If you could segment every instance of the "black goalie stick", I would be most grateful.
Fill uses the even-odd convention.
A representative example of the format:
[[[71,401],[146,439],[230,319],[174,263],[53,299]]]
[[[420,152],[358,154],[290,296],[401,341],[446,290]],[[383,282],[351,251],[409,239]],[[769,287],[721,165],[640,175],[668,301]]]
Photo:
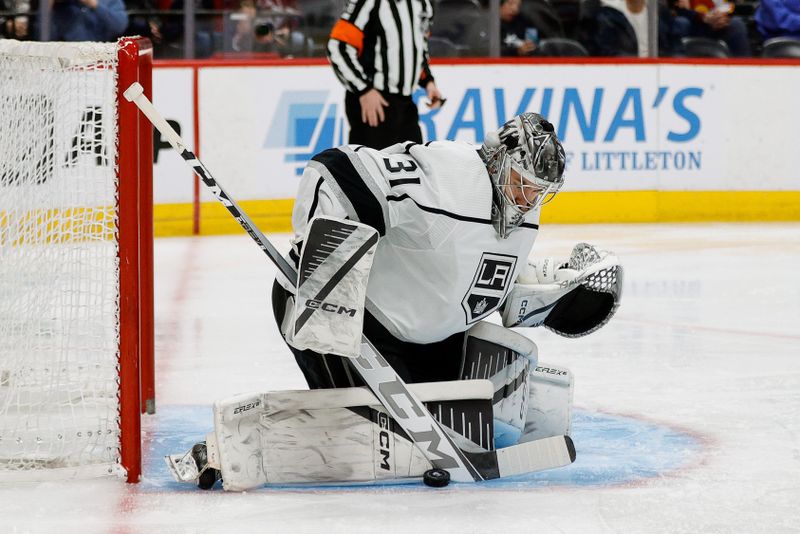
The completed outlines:
[[[371,343],[362,335],[359,356],[349,359],[369,388],[388,412],[435,468],[447,470],[452,480],[459,482],[471,482],[521,474],[568,465],[575,460],[574,446],[569,436],[557,436],[529,442],[493,451],[468,452],[459,448]],[[296,285],[297,273],[231,197],[224,190],[200,160],[186,147],[184,142],[143,93],[142,85],[134,83],[124,91],[124,96],[129,102],[133,102],[199,177],[203,182],[292,284]]]

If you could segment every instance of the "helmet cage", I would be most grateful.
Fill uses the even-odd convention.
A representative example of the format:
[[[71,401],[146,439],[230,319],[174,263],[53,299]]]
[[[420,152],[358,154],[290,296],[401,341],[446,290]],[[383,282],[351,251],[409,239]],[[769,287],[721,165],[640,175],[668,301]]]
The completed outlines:
[[[538,115],[530,113],[526,113],[506,123],[492,139],[488,137],[482,148],[485,161],[494,186],[493,222],[501,238],[505,238],[523,223],[525,214],[535,210],[551,200],[563,185],[563,174],[565,158],[563,149],[552,130],[552,126]],[[514,132],[516,139],[510,142],[503,140],[513,136]],[[512,170],[519,176],[512,179]]]

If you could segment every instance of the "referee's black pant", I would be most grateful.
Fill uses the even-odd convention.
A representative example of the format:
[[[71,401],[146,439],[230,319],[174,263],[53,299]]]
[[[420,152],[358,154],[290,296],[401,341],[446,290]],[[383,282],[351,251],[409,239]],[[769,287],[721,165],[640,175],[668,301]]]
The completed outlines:
[[[347,92],[345,98],[345,109],[350,128],[348,143],[362,145],[376,149],[382,149],[400,142],[411,141],[422,144],[422,135],[419,123],[419,114],[411,96],[405,96],[380,92],[389,105],[384,108],[385,120],[374,128],[361,120],[361,107],[358,96],[354,93]]]
[[[364,334],[404,381],[408,383],[457,380],[460,372],[465,333],[461,332],[449,337],[442,341],[429,344],[416,344],[399,340],[387,331],[369,312],[365,312]],[[308,384],[310,389],[365,386],[364,382],[346,358],[334,355],[324,355],[308,350],[300,350],[289,346]],[[285,316],[287,300],[292,295],[275,280],[272,292],[272,304],[274,314],[279,330]]]

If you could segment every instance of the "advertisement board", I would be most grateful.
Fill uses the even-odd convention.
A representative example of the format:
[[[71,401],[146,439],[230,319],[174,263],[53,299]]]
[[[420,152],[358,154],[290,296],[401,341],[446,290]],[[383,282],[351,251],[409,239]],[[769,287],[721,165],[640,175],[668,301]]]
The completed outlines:
[[[784,205],[777,218],[798,217],[797,208],[786,208],[788,197],[776,200],[775,193],[800,193],[800,151],[789,149],[791,136],[800,120],[800,107],[790,104],[800,92],[800,69],[793,65],[659,63],[599,64],[506,63],[491,64],[447,64],[434,66],[438,85],[448,103],[434,112],[425,106],[426,94],[420,87],[415,94],[425,141],[448,139],[479,144],[485,134],[521,111],[542,113],[554,124],[568,156],[564,195],[585,194],[562,203],[562,210],[582,210],[580,199],[592,199],[591,194],[615,194],[614,198],[640,205],[640,213],[632,212],[628,220],[678,220],[737,219],[736,213],[709,212],[710,193],[742,194],[756,191],[761,202]],[[200,156],[237,200],[263,202],[291,200],[305,165],[316,152],[347,142],[347,123],[343,108],[344,92],[328,65],[211,65],[195,67],[197,102],[192,102],[191,82],[184,69],[156,68],[154,85],[163,110],[189,132],[197,115]],[[156,163],[156,202],[188,202],[189,190],[157,183],[178,175],[174,153]],[[668,205],[704,204],[707,215],[686,213],[667,214]],[[762,217],[772,209],[767,204],[741,217]],[[210,195],[200,192],[202,204],[211,202]],[[697,193],[678,200],[679,192]],[[563,220],[591,221],[566,215]]]
[[[183,138],[191,150],[195,150],[194,135],[194,113],[195,105],[192,94],[193,80],[193,68],[171,68],[169,69],[155,69],[153,75],[153,101],[171,125]],[[156,204],[187,203],[193,202],[194,192],[194,180],[192,171],[185,164],[179,154],[172,150],[168,142],[155,129],[154,134],[154,196]]]

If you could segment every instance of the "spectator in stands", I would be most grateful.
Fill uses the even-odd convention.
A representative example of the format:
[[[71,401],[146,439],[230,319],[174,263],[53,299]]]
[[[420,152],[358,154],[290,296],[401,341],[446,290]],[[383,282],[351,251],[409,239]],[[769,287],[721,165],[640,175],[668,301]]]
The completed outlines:
[[[0,38],[5,37],[20,40],[25,40],[29,38],[29,17],[25,14],[30,12],[30,4],[29,0],[8,0],[4,1],[0,0],[0,11],[8,11],[14,14],[6,17],[0,17]]]
[[[584,11],[581,15],[579,38],[592,56],[610,56],[649,57],[649,38],[647,6],[647,0],[589,0],[584,3]],[[688,22],[684,19],[677,20],[669,11],[665,0],[658,3],[658,56],[682,55],[680,40],[688,31]]]
[[[125,6],[121,0],[54,0],[52,11],[52,28],[51,39],[57,41],[112,41],[123,35],[128,23],[128,17]]]
[[[297,4],[295,0],[255,0],[257,9],[261,19],[265,16],[269,16],[269,21],[274,27],[278,33],[288,34],[299,27],[301,11],[297,8]]]
[[[562,22],[557,12],[546,0],[526,0],[524,5],[521,0],[501,0],[500,8],[501,28],[501,56],[521,56],[536,55],[539,40],[557,37],[562,39],[565,35]]]
[[[243,0],[239,13],[245,16],[237,22],[231,45],[234,51],[243,52],[269,53],[284,56],[289,56],[299,53],[304,52],[305,36],[298,28],[301,13],[291,5],[260,1],[258,5],[251,0]]]
[[[758,31],[765,39],[782,36],[787,36],[800,38],[800,0],[761,0],[754,17]]]
[[[232,49],[237,52],[251,52],[253,47],[255,34],[255,21],[257,13],[255,3],[251,0],[243,0],[237,14],[235,29],[232,39]]]
[[[562,38],[566,37],[564,28],[564,24],[559,13],[554,6],[551,0],[525,0],[521,5],[520,11],[528,17],[532,21],[533,25],[538,31],[539,40],[551,38]]]
[[[164,10],[173,11],[174,15],[163,16],[159,28],[160,42],[156,49],[157,57],[174,58],[180,58],[185,56],[184,43],[184,20],[183,13],[184,0],[159,0],[159,7]],[[207,18],[196,16],[194,45],[195,51],[195,58],[205,58],[211,56],[214,51],[213,32],[213,21]],[[195,10],[211,10],[215,8],[213,0],[194,0]]]
[[[539,33],[532,20],[521,11],[522,0],[501,0],[500,7],[501,33],[501,56],[528,56],[533,54],[536,49],[539,39]]]
[[[645,0],[586,0],[582,5],[579,39],[584,45],[592,56],[616,57],[623,56],[639,56],[642,50],[647,55],[648,44],[647,37],[647,20]]]
[[[418,111],[412,95],[418,85],[427,91],[428,105],[434,109],[440,107],[444,102],[429,68],[428,39],[433,12],[432,3],[413,0],[392,0],[391,4],[361,0],[347,0],[341,17],[332,29],[328,45],[328,56],[335,74],[346,89],[345,108],[350,128],[349,142],[379,149],[404,141],[423,142]]]
[[[751,55],[751,50],[748,32],[744,20],[737,16],[733,16],[734,4],[721,0],[674,0],[674,6],[677,18],[684,18],[688,23],[688,36],[716,39],[726,42],[733,56],[746,57]]]
[[[649,52],[648,17],[645,0],[601,0],[603,6],[611,9],[603,10],[599,20],[599,30],[602,34],[601,39],[603,46],[607,47],[605,55],[621,55],[647,57]],[[612,32],[616,34],[612,36]]]
[[[259,53],[275,53],[281,55],[292,55],[292,50],[291,43],[289,40],[291,36],[289,29],[285,26],[276,30],[271,21],[257,21],[255,25],[253,33],[254,37],[253,51]]]
[[[161,18],[151,13],[160,7],[152,0],[125,0],[125,4],[128,11],[129,17],[128,25],[125,31],[125,35],[137,35],[149,38],[157,49],[162,40],[161,31]]]
[[[683,37],[688,37],[691,25],[690,21],[685,17],[678,15],[675,0],[658,0],[659,10],[659,56],[676,57],[686,57],[685,48],[682,41]]]
[[[291,35],[289,29],[285,27],[276,30],[273,24],[268,20],[261,20],[257,19],[251,23],[237,24],[237,33],[233,36],[232,47],[234,51],[241,52],[268,53],[277,56],[291,55],[293,51],[290,41]]]

